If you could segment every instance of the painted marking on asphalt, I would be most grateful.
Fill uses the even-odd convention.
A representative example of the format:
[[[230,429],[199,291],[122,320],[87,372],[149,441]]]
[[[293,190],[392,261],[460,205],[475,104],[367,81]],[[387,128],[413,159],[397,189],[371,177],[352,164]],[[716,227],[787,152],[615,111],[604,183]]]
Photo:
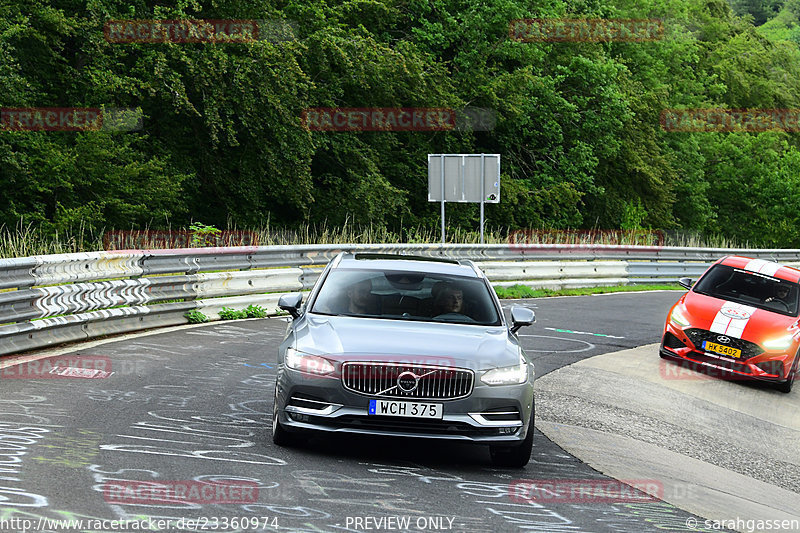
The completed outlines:
[[[564,333],[568,333],[582,335],[586,335],[602,337],[617,339],[623,339],[626,337],[599,333],[576,331],[566,329],[546,327],[544,329],[557,332]]]
[[[583,340],[559,337],[529,334],[524,335],[518,335],[522,337],[535,337],[549,339],[554,339],[576,343],[582,343],[588,346],[575,350],[559,350],[555,349],[540,350],[528,348],[523,348],[527,352],[552,353],[576,353],[588,351],[596,347],[595,345]]]
[[[264,367],[272,369],[274,367],[265,363],[261,363],[257,366],[264,366]],[[254,368],[254,366],[247,363],[243,363],[243,365],[247,367]]]

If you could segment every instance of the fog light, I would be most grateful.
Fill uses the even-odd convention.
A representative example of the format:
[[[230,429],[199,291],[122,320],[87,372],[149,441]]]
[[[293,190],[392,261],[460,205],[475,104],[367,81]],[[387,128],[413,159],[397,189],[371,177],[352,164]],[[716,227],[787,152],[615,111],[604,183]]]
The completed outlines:
[[[766,373],[780,378],[783,374],[783,362],[778,360],[772,360],[756,363],[754,365]]]
[[[308,415],[290,412],[288,414],[290,418],[291,418],[295,421],[300,422],[307,422],[309,419]]]
[[[500,428],[499,431],[500,434],[514,434],[518,429],[519,428],[511,427],[508,427],[504,428]]]

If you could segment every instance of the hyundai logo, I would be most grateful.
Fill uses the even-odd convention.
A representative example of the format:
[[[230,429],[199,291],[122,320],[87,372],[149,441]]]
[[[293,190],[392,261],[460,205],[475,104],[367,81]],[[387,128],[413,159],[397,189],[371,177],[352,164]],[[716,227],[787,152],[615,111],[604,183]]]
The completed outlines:
[[[412,392],[417,388],[418,384],[419,377],[414,373],[409,371],[405,371],[398,376],[397,381],[397,385],[400,390],[404,392]]]
[[[731,342],[731,340],[729,337],[722,335],[720,336],[718,336],[717,339],[718,342],[723,344],[727,344]]]

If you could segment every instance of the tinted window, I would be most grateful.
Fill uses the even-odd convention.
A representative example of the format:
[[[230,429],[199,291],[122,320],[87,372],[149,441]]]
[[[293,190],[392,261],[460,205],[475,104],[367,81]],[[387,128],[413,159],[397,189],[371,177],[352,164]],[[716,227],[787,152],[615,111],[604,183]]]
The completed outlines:
[[[440,275],[418,272],[357,270],[353,269],[337,269],[330,272],[314,302],[312,312],[323,314],[458,323],[489,325],[500,325],[500,319],[488,289],[481,279]]]
[[[744,304],[795,317],[798,313],[798,284],[768,276],[719,264],[712,267],[697,283],[692,290],[699,293],[730,301]]]

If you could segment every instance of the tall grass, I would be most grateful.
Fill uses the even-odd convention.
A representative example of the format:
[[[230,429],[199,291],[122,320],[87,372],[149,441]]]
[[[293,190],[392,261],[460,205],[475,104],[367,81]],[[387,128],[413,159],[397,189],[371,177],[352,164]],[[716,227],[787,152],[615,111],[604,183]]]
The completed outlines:
[[[407,243],[439,243],[441,238],[440,226],[406,226],[397,231],[378,225],[357,225],[348,217],[343,225],[307,224],[291,229],[273,225],[268,221],[260,227],[248,230],[229,225],[227,231],[251,231],[260,245]],[[488,244],[525,243],[566,244],[661,244],[671,246],[734,248],[747,247],[721,236],[705,236],[693,234],[678,234],[644,230],[629,232],[621,230],[612,231],[566,230],[544,229],[520,231],[510,231],[505,228],[487,228],[484,234],[484,242]],[[44,230],[38,226],[29,224],[11,228],[0,225],[0,258],[23,257],[35,255],[97,251],[104,249],[103,234],[81,226],[75,230],[53,232]],[[480,235],[478,231],[455,227],[446,229],[446,239],[448,243],[480,243]],[[163,239],[152,238],[147,229],[132,230],[139,248],[163,248],[168,246]]]
[[[334,244],[359,244],[382,243],[388,244],[407,243],[434,243],[441,242],[441,227],[404,227],[398,232],[382,226],[372,225],[355,225],[348,216],[342,226],[330,226],[326,223],[315,225],[303,225],[296,229],[274,227],[268,222],[255,230],[260,245]],[[480,243],[480,233],[456,227],[446,229],[446,243]],[[506,231],[488,228],[484,233],[484,243],[507,243]]]
[[[97,250],[102,250],[102,234],[85,229],[82,224],[76,232],[69,231],[47,232],[32,224],[20,225],[12,229],[0,224],[0,258],[23,257],[39,255],[83,252]]]
[[[720,234],[705,235],[696,233],[677,233],[673,232],[666,235],[665,244],[669,246],[688,247],[715,248],[723,248],[727,249],[734,248],[765,248],[761,246],[754,245],[748,242],[741,243]]]

